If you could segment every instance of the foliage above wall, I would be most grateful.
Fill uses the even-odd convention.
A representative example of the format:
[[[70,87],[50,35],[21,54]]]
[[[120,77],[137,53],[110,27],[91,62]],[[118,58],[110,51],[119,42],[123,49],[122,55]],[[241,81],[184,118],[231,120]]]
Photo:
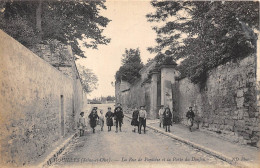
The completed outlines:
[[[219,65],[231,60],[239,59],[248,55],[256,50],[256,37],[254,30],[259,31],[259,1],[152,1],[151,4],[156,10],[155,12],[147,15],[148,22],[160,22],[165,24],[162,26],[156,26],[153,28],[157,34],[156,43],[157,41],[157,46],[148,48],[149,52],[157,53],[158,57],[170,56],[175,60],[183,60],[178,68],[181,73],[182,77],[189,76],[193,83],[204,82],[207,76],[207,71]]]
[[[133,83],[136,79],[140,78],[140,76],[139,71],[143,68],[143,64],[141,61],[139,48],[135,49],[131,49],[131,47],[128,51],[128,49],[125,49],[125,53],[121,56],[123,56],[122,61],[122,65],[116,73],[115,77],[117,82],[122,80],[126,81],[130,83]]]
[[[41,0],[35,1],[12,1],[6,0],[0,3],[0,28],[27,47],[30,47],[44,40],[53,39],[59,40],[63,43],[72,45],[73,53],[81,57],[85,57],[81,46],[97,49],[98,44],[106,44],[110,42],[110,39],[103,35],[103,29],[111,21],[107,18],[100,15],[100,9],[107,9],[103,1],[91,1],[87,0],[79,1],[67,1],[63,0],[59,1],[45,1]],[[79,40],[83,40],[83,44],[79,44]]]
[[[77,68],[78,66],[78,71],[81,79],[82,85],[84,92],[89,93],[90,93],[96,89],[97,89],[98,85],[98,80],[97,76],[93,73],[91,69],[89,69],[84,66],[78,65]]]

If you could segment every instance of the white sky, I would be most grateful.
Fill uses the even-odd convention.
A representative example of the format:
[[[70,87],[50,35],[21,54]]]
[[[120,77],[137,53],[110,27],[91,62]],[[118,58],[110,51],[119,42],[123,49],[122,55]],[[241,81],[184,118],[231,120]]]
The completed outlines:
[[[104,30],[104,35],[111,38],[111,42],[107,45],[100,45],[97,50],[86,49],[86,54],[87,58],[77,60],[77,64],[83,65],[92,70],[97,76],[99,80],[98,85],[99,83],[98,89],[92,92],[87,98],[93,98],[102,96],[115,95],[115,89],[110,83],[115,81],[114,75],[121,65],[121,61],[122,55],[126,48],[135,48],[139,47],[141,54],[142,63],[146,63],[148,58],[153,58],[155,55],[150,54],[147,50],[147,47],[155,46],[155,42],[156,34],[152,29],[152,24],[148,22],[145,16],[147,14],[154,11],[154,8],[151,6],[149,1],[106,1],[107,10],[101,12],[102,15],[107,17],[112,20]]]

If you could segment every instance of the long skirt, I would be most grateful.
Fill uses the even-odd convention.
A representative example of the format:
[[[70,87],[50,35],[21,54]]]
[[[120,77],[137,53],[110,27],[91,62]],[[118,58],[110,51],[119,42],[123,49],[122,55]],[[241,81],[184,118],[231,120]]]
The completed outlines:
[[[113,119],[111,118],[107,118],[106,122],[107,126],[113,126]]]
[[[131,124],[133,126],[139,126],[139,121],[138,123],[137,117],[136,119],[132,119]]]
[[[90,120],[90,124],[91,128],[95,128],[97,124],[97,121],[95,120]]]
[[[163,125],[166,126],[172,125],[171,118],[164,118],[164,120]]]

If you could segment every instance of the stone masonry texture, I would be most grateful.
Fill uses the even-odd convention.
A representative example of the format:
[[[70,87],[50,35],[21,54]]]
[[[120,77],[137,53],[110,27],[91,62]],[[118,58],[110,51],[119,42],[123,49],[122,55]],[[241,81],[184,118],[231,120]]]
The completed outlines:
[[[27,164],[36,160],[52,147],[53,144],[63,137],[71,134],[75,127],[75,117],[80,111],[82,100],[82,90],[80,80],[71,76],[65,75],[47,62],[40,58],[42,58],[52,54],[50,53],[44,53],[44,56],[39,57],[9,36],[0,30],[0,79],[0,153],[1,155],[0,164],[15,165],[19,166]],[[62,108],[63,109],[64,123],[62,120]],[[65,52],[63,50],[59,52]]]
[[[148,78],[148,75],[149,71],[156,65],[153,63],[148,66],[140,70],[141,75],[141,79],[136,81],[133,84],[129,84],[129,83],[125,81],[121,81],[116,83],[115,90],[116,102],[119,103],[128,108],[140,107],[142,105],[146,105],[147,114],[149,118],[155,115],[151,114],[150,107],[151,91],[151,84],[150,82],[146,82]]]
[[[175,83],[174,90],[174,102],[177,114],[183,124],[187,123],[185,115],[189,106],[193,107],[196,115],[196,119],[204,129],[216,132],[222,135],[232,141],[256,146],[259,140],[260,133],[259,130],[259,107],[257,107],[257,98],[256,75],[256,55],[250,55],[242,60],[235,62],[229,62],[223,65],[218,66],[216,69],[211,70],[208,74],[208,78],[204,87],[192,84],[188,78],[185,78]]]
[[[259,81],[256,80],[256,55],[253,54],[235,62],[231,61],[219,66],[208,72],[208,76],[204,85],[194,84],[187,78],[179,80],[175,80],[175,77],[178,76],[178,72],[173,69],[169,69],[166,74],[174,79],[168,79],[164,81],[169,83],[167,86],[169,98],[172,102],[172,104],[168,101],[163,100],[160,102],[161,97],[167,95],[163,89],[159,85],[164,78],[162,77],[163,70],[161,70],[158,80],[157,90],[152,89],[151,81],[145,82],[146,78],[142,78],[131,85],[127,84],[123,81],[116,84],[116,96],[117,102],[121,102],[126,107],[131,108],[137,105],[146,104],[150,118],[155,118],[158,111],[153,110],[157,108],[150,108],[151,102],[148,100],[155,100],[151,96],[157,95],[157,107],[161,104],[168,105],[172,108],[174,118],[173,121],[177,123],[187,124],[186,113],[191,105],[192,106],[196,115],[195,120],[201,130],[211,133],[216,133],[215,135],[234,142],[255,146],[259,146],[259,140],[260,136],[259,127],[259,99],[259,90],[260,86]],[[143,77],[147,73],[146,69],[152,69],[146,67],[140,71]],[[169,92],[171,88],[172,93]],[[158,94],[151,94],[155,92]]]

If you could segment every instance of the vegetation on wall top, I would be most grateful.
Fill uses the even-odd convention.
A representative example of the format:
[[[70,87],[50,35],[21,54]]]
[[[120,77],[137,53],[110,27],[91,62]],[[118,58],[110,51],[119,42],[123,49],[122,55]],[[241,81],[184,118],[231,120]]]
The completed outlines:
[[[141,60],[139,48],[135,49],[131,49],[131,48],[129,49],[125,49],[125,53],[122,56],[122,65],[116,73],[115,77],[117,82],[121,81],[122,80],[132,83],[139,78],[140,78],[140,76],[139,72],[143,67],[144,66]]]
[[[177,67],[181,73],[181,77],[188,77],[195,83],[204,82],[207,77],[207,71],[228,61],[232,60],[236,60],[247,56],[251,53],[255,52],[256,48],[256,36],[254,31],[259,31],[259,1],[151,1],[151,5],[157,10],[153,13],[147,14],[147,18],[149,22],[159,22],[161,26],[155,26],[153,29],[157,32],[156,46],[148,48],[149,51],[153,53],[157,53],[157,57],[165,57],[166,55],[170,56],[174,60],[182,60],[181,64]]]
[[[0,3],[0,28],[21,43],[27,47],[30,48],[37,44],[45,40],[54,39],[58,40],[65,44],[70,44],[72,48],[73,53],[81,57],[85,57],[82,47],[97,49],[97,46],[101,44],[108,44],[111,40],[103,35],[103,28],[105,28],[110,21],[108,18],[100,15],[100,9],[107,9],[103,1],[91,1],[87,0],[79,1],[67,1],[63,0],[57,1],[46,1],[42,0],[34,1],[15,1],[5,0]],[[82,40],[82,44],[78,42]]]

